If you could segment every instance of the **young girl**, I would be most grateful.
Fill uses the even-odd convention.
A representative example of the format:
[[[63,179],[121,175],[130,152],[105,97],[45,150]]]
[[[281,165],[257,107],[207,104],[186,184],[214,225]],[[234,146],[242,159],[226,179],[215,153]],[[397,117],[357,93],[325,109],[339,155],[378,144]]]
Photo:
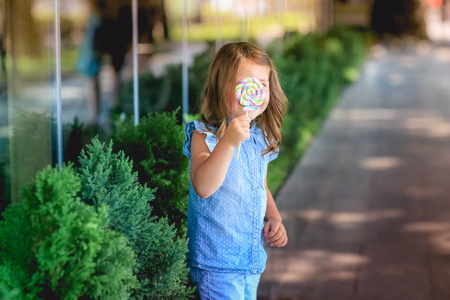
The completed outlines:
[[[187,234],[189,251],[187,257],[192,281],[196,284],[201,299],[256,299],[256,292],[260,277],[265,268],[267,256],[263,247],[264,236],[272,246],[283,247],[287,244],[287,234],[271,193],[266,185],[267,163],[276,158],[281,137],[280,128],[287,105],[287,100],[281,88],[274,65],[268,55],[261,49],[249,43],[241,42],[224,45],[218,52],[210,68],[208,78],[204,88],[203,103],[200,115],[202,122],[192,121],[185,126],[186,139],[183,150],[190,160],[190,173],[191,179],[188,208],[188,227]],[[235,86],[243,77],[255,77],[261,81],[265,90],[265,100],[257,110],[249,112],[247,117],[241,106],[234,97]],[[239,144],[241,148],[238,160],[236,154]]]

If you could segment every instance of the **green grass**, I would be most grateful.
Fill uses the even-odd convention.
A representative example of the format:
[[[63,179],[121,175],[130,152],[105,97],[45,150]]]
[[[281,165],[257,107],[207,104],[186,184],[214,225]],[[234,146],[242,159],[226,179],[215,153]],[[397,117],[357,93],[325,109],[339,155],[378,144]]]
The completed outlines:
[[[248,25],[246,22],[239,19],[233,19],[229,18],[222,21],[220,28],[215,21],[211,21],[197,24],[189,24],[188,33],[188,37],[190,41],[214,40],[220,37],[224,39],[241,39],[246,33],[249,38],[253,38],[270,33],[271,31],[280,28],[286,31],[298,31],[298,29],[306,27],[311,21],[310,17],[304,13],[284,13],[281,14],[263,17],[256,17],[248,20]],[[183,34],[183,28],[181,24],[173,24],[170,28],[169,27],[171,39],[178,41],[182,40]],[[244,28],[248,28],[248,32],[244,32]]]
[[[49,73],[54,73],[56,64],[55,59],[55,53],[48,51],[50,52],[44,52],[41,56],[37,57],[20,56],[16,58],[17,71],[20,78],[26,81],[39,81],[48,78]],[[63,49],[61,52],[61,73],[76,72],[76,63],[78,56],[78,49]],[[7,66],[8,70],[12,70],[12,60],[10,56],[7,59]]]

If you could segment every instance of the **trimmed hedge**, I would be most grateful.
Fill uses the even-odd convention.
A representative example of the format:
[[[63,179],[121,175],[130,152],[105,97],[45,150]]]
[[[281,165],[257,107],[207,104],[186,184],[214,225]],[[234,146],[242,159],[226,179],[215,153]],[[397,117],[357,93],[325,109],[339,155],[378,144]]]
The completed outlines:
[[[135,263],[134,254],[123,235],[108,228],[109,219],[106,206],[99,207],[97,211],[80,201],[76,196],[81,187],[80,181],[71,167],[65,167],[60,171],[48,167],[37,174],[32,184],[24,189],[24,199],[21,203],[10,205],[3,214],[4,220],[0,222],[0,299],[7,299],[124,299],[130,297],[132,289],[138,287],[138,283],[131,270]]]
[[[336,26],[326,33],[311,33],[306,35],[296,34],[289,37],[284,43],[280,54],[273,57],[279,72],[282,85],[289,100],[289,109],[282,127],[282,140],[279,157],[270,164],[270,172],[268,172],[268,184],[273,193],[277,192],[308,146],[311,138],[317,134],[329,112],[334,106],[343,87],[348,84],[358,79],[361,66],[364,61],[367,47],[367,34],[341,26]]]
[[[187,299],[192,297],[194,287],[189,286],[185,255],[188,246],[185,238],[178,238],[176,228],[168,223],[168,219],[155,216],[150,205],[154,198],[154,190],[138,183],[137,172],[133,172],[133,162],[121,151],[114,154],[112,141],[107,147],[95,137],[79,157],[79,167],[76,173],[71,166],[66,166],[60,171],[50,166],[38,173],[35,182],[25,189],[23,201],[18,204],[11,204],[3,214],[4,220],[0,221],[0,299],[44,299],[49,296],[60,299]]]
[[[80,195],[82,200],[98,209],[106,205],[109,207],[110,227],[125,236],[136,255],[136,264],[133,271],[140,283],[140,287],[133,290],[132,299],[188,299],[193,292],[192,288],[186,288],[188,277],[188,270],[185,263],[185,254],[187,250],[186,240],[176,238],[176,230],[174,226],[169,224],[167,218],[158,218],[153,212],[152,207],[155,200],[155,191],[144,185],[139,184],[137,172],[133,172],[133,163],[122,150],[114,154],[112,140],[107,147],[96,138],[87,147],[87,151],[81,151],[80,162],[81,166],[78,170],[82,184]]]

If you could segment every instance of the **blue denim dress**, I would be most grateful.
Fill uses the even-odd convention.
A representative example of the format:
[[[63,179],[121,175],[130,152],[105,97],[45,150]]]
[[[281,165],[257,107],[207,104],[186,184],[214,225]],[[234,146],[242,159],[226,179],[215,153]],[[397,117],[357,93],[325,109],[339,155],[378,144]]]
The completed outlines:
[[[188,224],[187,235],[189,252],[187,253],[188,265],[206,270],[222,272],[236,272],[246,274],[260,274],[264,271],[267,258],[263,245],[263,236],[264,218],[266,210],[267,198],[264,182],[267,172],[267,166],[270,161],[276,158],[277,154],[267,154],[262,157],[262,151],[267,148],[262,131],[253,124],[250,131],[251,137],[242,143],[238,160],[235,160],[237,149],[227,171],[226,177],[221,187],[212,195],[205,199],[198,196],[190,182],[188,209]],[[211,153],[217,144],[216,136],[212,133],[205,130],[206,126],[196,121],[187,123],[185,128],[186,140],[183,147],[184,154],[191,160],[191,141],[194,130],[207,135],[205,141]]]

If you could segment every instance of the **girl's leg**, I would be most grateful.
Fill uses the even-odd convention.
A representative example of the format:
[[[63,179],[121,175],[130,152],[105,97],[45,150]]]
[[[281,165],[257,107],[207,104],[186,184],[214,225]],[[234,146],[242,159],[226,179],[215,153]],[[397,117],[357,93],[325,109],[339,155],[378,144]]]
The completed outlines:
[[[257,298],[257,290],[261,275],[262,274],[254,275],[250,275],[245,275],[245,300],[256,300]]]
[[[245,296],[245,275],[239,273],[219,272],[209,271],[194,267],[190,267],[190,275],[193,282],[196,286],[201,300],[248,300]]]

